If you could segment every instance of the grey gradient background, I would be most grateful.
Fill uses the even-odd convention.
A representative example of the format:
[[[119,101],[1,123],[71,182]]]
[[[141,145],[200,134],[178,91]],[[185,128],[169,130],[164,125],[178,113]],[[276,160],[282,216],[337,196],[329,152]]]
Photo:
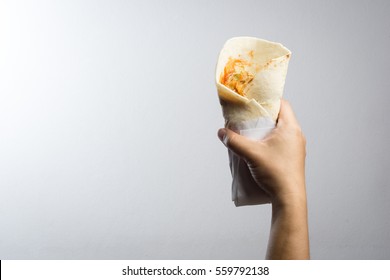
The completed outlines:
[[[389,151],[390,123],[388,115],[390,104],[390,1],[78,1],[0,1],[0,259],[255,259],[264,257],[269,231],[271,210],[269,205],[235,208],[231,200],[227,151],[217,138],[216,133],[223,123],[214,83],[214,70],[219,50],[228,38],[241,35],[254,36],[283,43],[293,52],[285,88],[285,96],[291,103],[307,137],[307,180],[311,250],[313,259],[390,259],[390,192]]]

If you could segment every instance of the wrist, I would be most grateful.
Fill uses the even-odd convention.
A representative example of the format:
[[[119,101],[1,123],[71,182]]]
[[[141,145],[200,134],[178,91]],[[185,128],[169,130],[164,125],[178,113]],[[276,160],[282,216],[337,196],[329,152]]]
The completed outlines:
[[[300,183],[294,185],[289,188],[286,186],[283,191],[281,191],[273,196],[271,199],[271,202],[275,210],[280,209],[291,209],[291,208],[295,209],[304,208],[306,209],[307,202],[305,185],[304,183]]]

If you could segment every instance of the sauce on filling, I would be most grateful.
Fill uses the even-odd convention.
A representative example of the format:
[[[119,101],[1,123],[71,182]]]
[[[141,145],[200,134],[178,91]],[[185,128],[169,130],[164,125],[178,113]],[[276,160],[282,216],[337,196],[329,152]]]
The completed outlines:
[[[220,77],[220,83],[224,85],[237,93],[242,96],[246,96],[245,95],[244,91],[246,87],[253,79],[254,75],[249,72],[248,67],[252,65],[246,60],[229,58],[229,59],[225,67],[223,72]]]

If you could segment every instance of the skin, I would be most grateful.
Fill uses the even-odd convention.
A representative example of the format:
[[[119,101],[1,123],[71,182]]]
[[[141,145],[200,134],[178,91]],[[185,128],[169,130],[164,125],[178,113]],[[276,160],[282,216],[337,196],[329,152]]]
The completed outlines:
[[[218,136],[225,146],[245,160],[255,181],[271,196],[272,210],[271,228],[266,257],[268,259],[310,259],[309,246],[305,174],[306,141],[299,124],[288,101],[282,100],[281,107],[276,127],[266,138],[260,141],[253,141],[225,128],[218,130]]]

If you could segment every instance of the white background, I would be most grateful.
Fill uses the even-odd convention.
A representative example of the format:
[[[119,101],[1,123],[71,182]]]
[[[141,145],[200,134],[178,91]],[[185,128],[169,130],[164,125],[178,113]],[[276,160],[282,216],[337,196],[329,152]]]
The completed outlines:
[[[223,121],[214,83],[214,70],[219,51],[226,40],[232,36],[248,35],[283,43],[292,53],[284,96],[291,102],[307,138],[307,176],[311,250],[313,259],[390,259],[390,189],[389,154],[390,122],[388,116],[390,101],[390,1],[91,1],[0,1],[0,259],[255,259],[265,257],[271,214],[269,205],[235,208],[231,200],[227,151],[215,136]]]
[[[387,279],[390,274],[388,270],[389,260],[341,260],[292,261],[236,260],[92,260],[7,260],[2,262],[1,276],[3,280],[18,280],[22,279],[41,280],[52,280],[54,276],[56,280],[81,279],[94,279],[99,280],[114,279],[139,279],[143,280],[154,279],[202,279],[206,280],[211,279],[243,280],[256,279],[256,272],[259,279],[289,279],[293,277],[303,280],[319,279],[317,280],[342,279],[358,278],[363,279]],[[124,270],[127,275],[122,275]],[[182,275],[177,275],[180,270]]]

